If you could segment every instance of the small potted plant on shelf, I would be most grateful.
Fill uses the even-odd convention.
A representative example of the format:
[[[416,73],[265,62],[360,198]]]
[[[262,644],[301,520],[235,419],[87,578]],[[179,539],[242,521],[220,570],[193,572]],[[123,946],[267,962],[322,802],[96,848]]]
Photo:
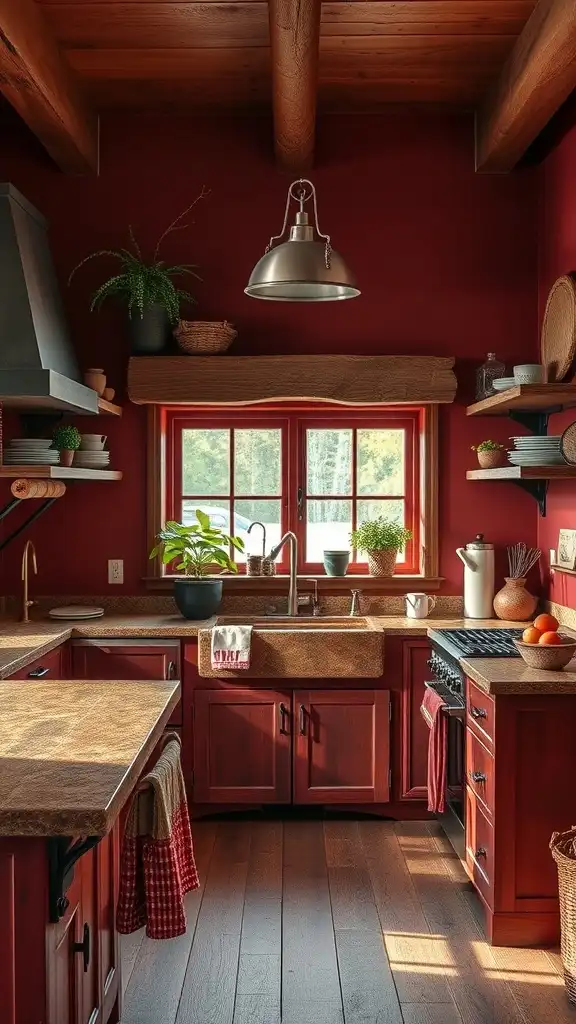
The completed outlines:
[[[204,188],[199,195],[190,206],[177,217],[161,235],[156,245],[151,259],[145,259],[130,226],[129,231],[132,250],[124,248],[117,250],[100,250],[85,257],[72,271],[69,278],[69,285],[77,270],[92,258],[108,256],[119,261],[118,272],[106,280],[94,293],[90,307],[91,311],[99,309],[104,300],[110,297],[119,298],[127,304],[131,327],[134,352],[140,354],[156,354],[163,350],[168,339],[170,327],[178,324],[180,316],[180,305],[183,301],[194,303],[195,299],[189,292],[177,287],[173,279],[189,274],[200,280],[192,264],[168,265],[159,258],[160,246],[168,234],[187,226],[179,224],[201,198],[209,193]]]
[[[478,445],[471,446],[471,450],[476,452],[480,467],[486,469],[499,467],[503,460],[504,445],[489,439],[481,441]]]
[[[356,550],[367,553],[370,575],[375,576],[385,576],[389,577],[393,575],[398,553],[412,537],[412,532],[396,522],[382,516],[377,519],[363,522],[350,535],[351,544]]]
[[[79,449],[81,442],[81,436],[80,432],[76,426],[57,426],[53,433],[52,447],[58,450],[60,454],[59,461],[61,466],[72,467],[75,452]]]
[[[151,559],[160,556],[164,565],[174,562],[176,571],[183,572],[182,578],[174,579],[174,596],[176,604],[183,617],[192,620],[207,619],[218,610],[222,597],[222,580],[211,575],[214,566],[220,566],[223,572],[237,572],[237,565],[230,557],[227,550],[231,546],[239,551],[244,551],[244,542],[239,538],[225,534],[219,529],[212,526],[208,514],[196,509],[197,522],[190,526],[172,521],[167,522],[157,536],[157,543],[149,554]]]

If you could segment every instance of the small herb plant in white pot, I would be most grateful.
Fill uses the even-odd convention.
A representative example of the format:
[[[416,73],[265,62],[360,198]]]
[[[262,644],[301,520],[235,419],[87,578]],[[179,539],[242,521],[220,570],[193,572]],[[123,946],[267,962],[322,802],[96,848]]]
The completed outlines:
[[[79,449],[81,442],[81,436],[80,432],[76,426],[57,426],[53,433],[52,447],[58,450],[60,454],[59,462],[61,466],[70,467],[73,463],[74,455],[75,451]]]
[[[372,576],[393,576],[398,553],[412,537],[412,532],[396,522],[382,517],[361,523],[350,535],[351,544],[356,550],[367,554],[369,570]]]
[[[476,452],[480,467],[486,469],[495,468],[502,464],[503,459],[504,445],[489,439],[487,439],[476,445],[471,446],[471,450]]]
[[[228,553],[229,545],[239,551],[244,551],[244,543],[240,538],[227,535],[212,525],[209,516],[200,510],[196,510],[196,523],[188,527],[173,521],[168,521],[157,536],[157,543],[149,554],[151,559],[160,556],[163,564],[167,565],[174,562],[176,570],[184,573],[183,578],[174,580],[174,595],[176,604],[183,617],[192,620],[206,619],[215,614],[222,600],[222,579],[210,575],[214,566],[220,566],[223,572],[237,572],[237,566]]]

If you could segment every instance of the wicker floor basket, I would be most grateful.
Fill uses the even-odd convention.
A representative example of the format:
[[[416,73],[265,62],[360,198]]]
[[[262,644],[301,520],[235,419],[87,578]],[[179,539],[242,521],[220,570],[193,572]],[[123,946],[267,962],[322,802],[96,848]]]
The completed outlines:
[[[224,322],[180,321],[173,333],[180,347],[188,354],[207,355],[219,354],[226,351],[237,336],[237,332],[230,323]]]
[[[561,951],[566,989],[569,1000],[576,1005],[576,825],[571,830],[561,833],[554,833],[550,842],[550,848],[558,869],[561,928]]]

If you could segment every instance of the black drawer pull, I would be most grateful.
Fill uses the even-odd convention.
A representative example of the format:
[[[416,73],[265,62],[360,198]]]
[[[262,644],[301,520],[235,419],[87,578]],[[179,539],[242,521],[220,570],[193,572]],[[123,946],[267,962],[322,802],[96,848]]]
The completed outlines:
[[[169,661],[167,668],[167,679],[170,680],[176,679],[176,674],[177,666],[175,661]]]
[[[31,670],[28,674],[28,678],[41,678],[49,674],[50,669],[42,666],[40,666],[35,669]]]
[[[486,858],[487,856],[487,852],[486,848],[482,847],[478,847],[475,851],[474,856],[477,861],[480,858]]]
[[[471,705],[470,710],[471,717],[475,719],[487,719],[487,713],[485,709],[481,708]]]
[[[89,925],[85,922],[83,929],[83,938],[82,942],[73,943],[72,949],[74,954],[81,954],[83,958],[83,969],[85,974],[88,971],[90,962],[90,930]]]
[[[486,774],[481,771],[470,771],[469,776],[472,781],[476,783],[485,783],[487,779]]]

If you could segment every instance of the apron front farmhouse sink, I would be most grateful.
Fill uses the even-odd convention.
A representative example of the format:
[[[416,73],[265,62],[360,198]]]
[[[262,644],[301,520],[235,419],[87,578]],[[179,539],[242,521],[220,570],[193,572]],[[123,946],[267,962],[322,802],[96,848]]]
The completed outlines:
[[[211,666],[211,629],[200,629],[198,637],[198,668],[200,677],[245,679],[250,678],[377,678],[383,674],[383,633],[371,629],[366,619],[349,617],[253,617],[225,616],[217,619],[216,625],[253,624],[250,669],[233,671],[220,669],[213,670]]]

